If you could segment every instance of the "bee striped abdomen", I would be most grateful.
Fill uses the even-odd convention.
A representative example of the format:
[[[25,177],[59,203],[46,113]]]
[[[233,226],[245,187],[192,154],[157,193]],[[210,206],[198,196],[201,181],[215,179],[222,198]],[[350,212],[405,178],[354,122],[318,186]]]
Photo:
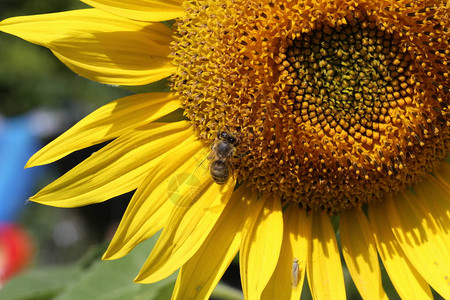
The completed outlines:
[[[226,161],[226,160],[219,159],[211,162],[210,167],[210,173],[213,180],[218,184],[225,184],[229,177],[229,167]]]

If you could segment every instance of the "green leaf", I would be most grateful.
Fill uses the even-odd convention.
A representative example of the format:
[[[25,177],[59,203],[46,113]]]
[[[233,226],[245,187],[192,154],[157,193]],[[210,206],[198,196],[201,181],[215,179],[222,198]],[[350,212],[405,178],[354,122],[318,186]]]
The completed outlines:
[[[153,299],[157,300],[170,299],[176,278],[176,273],[169,277],[156,283],[145,285],[134,283],[133,280],[139,271],[157,240],[159,233],[137,246],[130,254],[121,259],[109,261],[102,261],[100,257],[105,248],[103,244],[93,248],[81,259],[76,263],[68,266],[34,269],[16,277],[7,283],[0,291],[0,299],[17,300],[86,300],[90,299],[103,300],[120,300],[125,299],[136,300]]]
[[[4,287],[0,291],[0,299],[17,300],[26,300],[30,299],[37,300],[51,299],[60,292],[63,291],[67,284],[69,282],[79,273],[80,269],[78,265],[69,265],[71,266],[44,268],[32,270],[17,276],[6,283]]]
[[[88,269],[84,271],[83,275],[75,281],[70,283],[64,292],[53,299],[58,300],[79,300],[94,299],[98,300],[145,299],[170,299],[171,292],[176,278],[175,274],[162,281],[148,285],[136,284],[132,281],[139,271],[157,240],[157,235],[139,245],[128,255],[121,259],[109,261],[99,261],[95,263]],[[170,289],[170,293],[166,296],[166,289]]]

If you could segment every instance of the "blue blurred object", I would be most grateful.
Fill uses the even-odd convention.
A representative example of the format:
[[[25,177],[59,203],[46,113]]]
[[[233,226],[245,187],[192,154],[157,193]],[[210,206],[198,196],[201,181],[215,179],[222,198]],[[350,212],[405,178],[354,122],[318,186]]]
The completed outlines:
[[[28,169],[24,169],[26,162],[40,147],[40,143],[39,139],[36,135],[29,115],[12,118],[0,118],[0,222],[13,222],[17,216],[21,209],[23,209],[26,201],[31,195],[37,173],[37,168]]]

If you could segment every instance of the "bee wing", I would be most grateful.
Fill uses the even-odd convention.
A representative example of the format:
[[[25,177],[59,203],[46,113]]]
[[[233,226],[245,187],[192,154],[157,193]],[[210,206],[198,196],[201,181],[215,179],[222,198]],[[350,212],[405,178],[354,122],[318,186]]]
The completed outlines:
[[[194,174],[198,174],[199,171],[200,173],[199,175],[203,176],[206,175],[209,171],[209,166],[206,162],[207,160],[212,158],[213,156],[213,151],[211,150],[205,155],[204,151],[203,151],[195,157],[193,158],[195,159],[199,162],[198,163],[196,167],[193,171],[192,173]]]
[[[176,206],[189,206],[194,204],[197,199],[196,195],[201,189],[201,182],[205,182],[202,178],[206,176],[210,176],[207,171],[209,171],[208,164],[205,164],[205,162],[209,156],[208,150],[205,150],[198,153],[193,158],[197,163],[195,168],[191,171],[183,173],[176,174],[169,180],[168,184],[168,188],[169,200],[173,202]]]

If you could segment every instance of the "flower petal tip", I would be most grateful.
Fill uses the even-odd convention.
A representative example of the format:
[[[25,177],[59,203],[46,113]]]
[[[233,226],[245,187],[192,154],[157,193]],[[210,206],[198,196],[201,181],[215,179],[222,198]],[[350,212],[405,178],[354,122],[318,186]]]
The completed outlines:
[[[138,276],[135,278],[134,278],[133,282],[136,283],[141,283],[138,278]]]
[[[25,165],[24,168],[25,169],[31,168],[36,166],[37,165],[33,164],[33,162],[29,160]]]
[[[138,274],[134,279],[133,281],[136,283],[143,284],[150,283],[152,283],[148,281],[146,277],[145,277],[140,274]]]
[[[126,255],[127,254],[124,254],[120,255],[119,251],[115,251],[109,247],[108,248],[105,252],[102,257],[102,260],[114,260],[119,259]]]
[[[47,164],[44,162],[40,161],[39,157],[42,155],[40,155],[42,151],[41,151],[42,149],[35,153],[29,158],[24,167],[26,169],[42,165]]]
[[[113,260],[114,258],[113,256],[108,253],[108,251],[106,251],[103,255],[101,259],[106,261],[107,260]]]
[[[36,195],[34,195],[30,197],[27,199],[27,203],[28,201],[31,202],[39,203],[40,202],[36,201]]]

